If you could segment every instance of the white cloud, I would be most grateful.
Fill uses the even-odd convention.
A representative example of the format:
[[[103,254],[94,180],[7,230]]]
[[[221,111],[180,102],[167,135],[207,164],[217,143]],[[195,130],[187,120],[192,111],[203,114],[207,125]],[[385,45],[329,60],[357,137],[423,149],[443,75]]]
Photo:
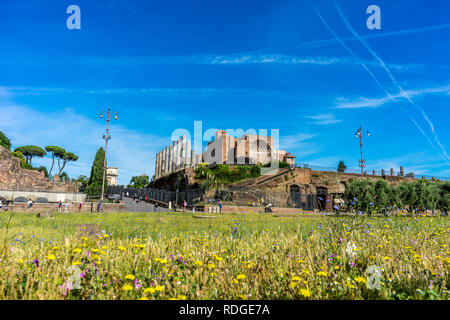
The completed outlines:
[[[314,134],[298,133],[300,134],[285,136],[280,136],[279,141],[280,139],[280,149],[284,150],[291,153],[295,156],[297,161],[302,158],[312,154],[319,153],[321,148],[315,143],[310,141],[307,141],[317,136],[319,134]]]
[[[344,121],[340,119],[336,119],[334,115],[330,113],[326,114],[322,114],[311,116],[305,116],[305,118],[316,120],[311,124],[322,125],[333,124],[338,123]]]
[[[11,140],[14,147],[26,144],[34,144],[43,147],[47,145],[58,145],[78,155],[79,160],[66,166],[65,171],[72,177],[83,175],[89,176],[93,160],[97,149],[104,146],[102,135],[105,129],[105,124],[76,113],[73,109],[63,109],[57,112],[45,112],[37,111],[27,107],[10,104],[0,103],[1,116],[0,121],[0,128]],[[164,138],[156,135],[144,134],[126,128],[112,122],[111,129],[112,138],[108,145],[108,165],[119,167],[119,184],[128,184],[132,176],[145,173],[151,177],[154,173],[155,153],[169,141],[170,137]],[[51,164],[50,158],[32,160],[34,165],[44,165],[49,168]]]
[[[163,97],[252,97],[269,97],[285,99],[301,99],[302,92],[289,93],[278,91],[245,89],[228,87],[224,88],[110,88],[96,89],[74,88],[39,87],[0,86],[0,96],[7,96],[13,94],[16,96],[63,94],[96,95],[127,95],[140,96]]]

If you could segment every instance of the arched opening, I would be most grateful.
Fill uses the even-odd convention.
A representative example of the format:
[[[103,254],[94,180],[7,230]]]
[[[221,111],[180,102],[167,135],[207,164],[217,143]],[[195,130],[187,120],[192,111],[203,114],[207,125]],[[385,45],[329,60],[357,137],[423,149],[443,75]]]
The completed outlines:
[[[301,206],[301,198],[300,187],[297,185],[291,185],[290,188],[290,199],[292,203],[295,207],[300,208]]]
[[[321,210],[326,210],[327,208],[327,201],[329,197],[328,193],[328,189],[324,187],[317,187],[316,190],[317,197],[317,201],[318,209]]]
[[[18,197],[14,199],[14,202],[21,203],[27,203],[28,201],[28,199],[24,197]]]
[[[4,197],[0,197],[0,199],[2,206],[4,206],[8,204],[8,202]]]
[[[36,199],[36,203],[49,203],[48,199],[44,197],[40,197]]]

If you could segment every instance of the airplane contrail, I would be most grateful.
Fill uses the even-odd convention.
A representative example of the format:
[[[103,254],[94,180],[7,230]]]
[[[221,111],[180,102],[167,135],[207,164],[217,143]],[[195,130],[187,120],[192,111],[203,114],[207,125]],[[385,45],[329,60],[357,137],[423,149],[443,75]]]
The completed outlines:
[[[425,133],[421,126],[417,122],[412,116],[404,107],[400,105],[388,90],[384,87],[361,59],[361,58],[352,51],[334,31],[330,26],[325,20],[315,7],[313,8],[325,26],[340,44],[352,55],[369,74],[379,87],[386,93],[390,100],[400,107],[402,111],[406,113],[410,119],[430,144],[444,160],[448,165],[450,162],[436,147]]]
[[[376,38],[380,38],[400,35],[425,32],[443,29],[450,28],[450,23],[447,24],[435,25],[418,28],[407,29],[381,33],[364,35],[359,36],[364,39]],[[312,46],[316,46],[327,45],[333,43],[337,41],[334,37],[329,39],[316,40],[305,42],[299,43],[299,44],[287,47],[279,48],[276,50],[290,50],[296,48]],[[245,51],[233,52],[228,53],[228,55],[250,54],[261,53],[274,50],[274,48],[263,48],[259,49]],[[347,41],[356,41],[359,40],[355,37],[344,37],[340,40]]]
[[[439,140],[433,124],[424,111],[422,107],[415,103],[393,75],[388,67],[380,57],[376,53],[371,47],[354,29],[344,15],[342,11],[338,5],[336,1],[334,1],[335,6],[341,18],[349,31],[353,34],[355,38],[359,40],[376,60],[378,61],[380,65],[385,71],[388,75],[394,84],[399,90],[402,96],[404,96],[408,101],[411,104],[417,108],[425,119],[429,125],[433,134],[434,139],[441,149],[446,158],[450,160],[449,156]]]

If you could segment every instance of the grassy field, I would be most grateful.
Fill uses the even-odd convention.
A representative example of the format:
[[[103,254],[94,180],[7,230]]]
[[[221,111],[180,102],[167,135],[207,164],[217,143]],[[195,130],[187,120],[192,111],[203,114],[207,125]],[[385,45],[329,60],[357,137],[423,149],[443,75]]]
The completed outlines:
[[[449,299],[450,243],[450,219],[443,217],[307,217],[299,215],[288,217],[276,217],[272,215],[232,214],[203,219],[195,218],[193,213],[152,213],[56,214],[52,217],[40,218],[28,213],[1,213],[0,218],[0,299],[421,299]],[[91,229],[101,233],[97,238],[83,235],[85,231]]]

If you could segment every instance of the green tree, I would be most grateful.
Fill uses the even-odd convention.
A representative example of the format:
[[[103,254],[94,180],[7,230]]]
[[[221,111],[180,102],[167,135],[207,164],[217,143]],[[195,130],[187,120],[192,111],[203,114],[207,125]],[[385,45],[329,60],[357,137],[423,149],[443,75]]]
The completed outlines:
[[[91,170],[90,176],[86,190],[86,192],[89,196],[93,197],[97,196],[101,196],[102,184],[104,168],[104,162],[105,152],[103,148],[99,148],[95,156]],[[107,191],[107,180],[105,177],[105,182],[104,187]]]
[[[62,173],[58,175],[61,181],[69,181],[70,179],[67,173],[66,172],[62,172]]]
[[[375,189],[374,182],[370,180],[362,178],[363,179],[358,179],[350,180],[346,187],[344,194],[344,198],[350,210],[354,210],[358,212],[371,214],[374,209],[374,201]]]
[[[412,182],[404,182],[400,184],[399,189],[400,193],[400,197],[402,201],[407,207],[408,211],[412,213],[413,209],[416,212],[422,212],[426,210],[435,210],[439,201],[441,198],[440,189],[436,182],[432,181],[428,181],[424,179],[420,179]]]
[[[86,189],[89,182],[89,178],[87,176],[81,175],[77,177],[79,178],[74,178],[70,180],[78,185],[78,191],[81,192],[85,192]]]
[[[382,179],[378,179],[374,185],[374,200],[375,210],[377,210],[385,215],[391,212],[394,206],[400,206],[401,202],[397,192],[396,188],[392,187],[387,181]]]
[[[31,165],[32,158],[37,157],[41,158],[45,156],[46,155],[46,151],[39,147],[34,145],[28,145],[26,146],[22,146],[15,149],[14,151],[18,151],[22,153],[26,159],[26,163]]]
[[[49,178],[49,175],[47,170],[45,166],[40,166],[40,167],[36,169],[40,172],[44,172],[44,174],[45,178]]]
[[[440,185],[440,199],[438,203],[439,208],[446,214],[447,214],[450,209],[450,182],[446,182],[441,184]]]
[[[337,171],[340,172],[346,172],[344,171],[348,168],[347,167],[344,163],[343,161],[340,161],[338,165],[338,167]]]
[[[58,175],[60,175],[63,170],[68,162],[73,162],[78,160],[78,156],[71,152],[65,152],[63,156],[62,157],[58,159],[59,172]],[[62,167],[60,164],[60,159],[62,162]]]
[[[57,146],[46,146],[45,149],[47,152],[51,154],[52,160],[52,164],[49,173],[51,175],[55,162],[55,159],[59,159],[63,158],[66,152],[65,149],[62,148]]]
[[[7,149],[8,150],[10,150],[11,146],[11,142],[9,138],[2,132],[0,130],[0,145]]]
[[[128,186],[129,188],[133,188],[140,189],[146,187],[149,183],[149,176],[148,176],[144,174],[140,176],[133,176],[130,181],[130,183]]]

